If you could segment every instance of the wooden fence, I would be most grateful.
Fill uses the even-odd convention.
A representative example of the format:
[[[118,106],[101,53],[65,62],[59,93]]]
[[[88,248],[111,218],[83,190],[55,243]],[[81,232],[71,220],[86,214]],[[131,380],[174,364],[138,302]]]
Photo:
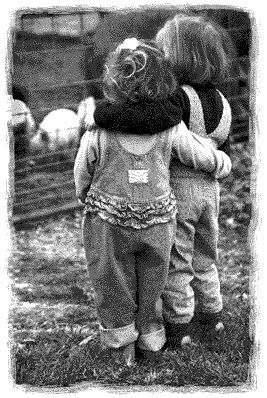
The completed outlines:
[[[73,169],[74,159],[78,149],[78,146],[69,149],[51,152],[43,154],[28,155],[22,158],[14,156],[14,145],[11,146],[11,157],[14,161],[10,167],[13,179],[13,190],[12,205],[13,211],[12,220],[15,225],[23,224],[36,219],[72,209],[80,208],[75,197],[73,173]],[[12,144],[15,138],[11,137]],[[10,133],[12,136],[12,129]]]

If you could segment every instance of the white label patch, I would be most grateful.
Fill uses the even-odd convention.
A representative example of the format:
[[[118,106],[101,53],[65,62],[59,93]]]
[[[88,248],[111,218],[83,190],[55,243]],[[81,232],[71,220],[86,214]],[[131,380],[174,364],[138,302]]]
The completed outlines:
[[[136,169],[132,170],[128,170],[128,175],[130,185],[131,184],[144,184],[148,183],[148,169]]]

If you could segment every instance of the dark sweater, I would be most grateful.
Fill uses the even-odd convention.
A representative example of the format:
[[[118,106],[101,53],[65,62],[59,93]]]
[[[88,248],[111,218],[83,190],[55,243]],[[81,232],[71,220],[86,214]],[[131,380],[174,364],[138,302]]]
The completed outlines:
[[[161,132],[179,124],[182,119],[189,129],[190,113],[190,102],[188,96],[182,88],[179,88],[173,95],[161,100],[133,102],[127,101],[123,103],[112,103],[105,101],[97,105],[94,115],[95,123],[100,127],[110,131],[114,131],[123,132],[129,134],[153,134]],[[212,133],[218,125],[221,119],[223,111],[223,103],[220,94],[212,84],[207,84],[203,85],[194,85],[193,87],[196,92],[202,107],[206,131],[208,135]],[[229,137],[219,149],[230,155]]]

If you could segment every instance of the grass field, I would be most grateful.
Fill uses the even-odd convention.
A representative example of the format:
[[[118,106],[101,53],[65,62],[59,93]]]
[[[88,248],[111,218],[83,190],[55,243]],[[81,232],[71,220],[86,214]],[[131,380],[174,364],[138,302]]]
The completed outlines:
[[[16,231],[13,237],[13,254],[9,269],[12,282],[12,292],[13,302],[10,311],[10,323],[12,327],[11,346],[12,370],[16,384],[38,386],[66,386],[84,381],[98,382],[104,385],[150,386],[156,385],[178,387],[184,386],[249,388],[250,383],[251,363],[250,365],[252,337],[249,333],[250,305],[249,277],[250,273],[250,258],[247,240],[247,234],[250,215],[249,183],[250,161],[248,144],[236,144],[233,148],[234,167],[232,175],[222,182],[219,253],[220,258],[219,269],[225,309],[223,319],[226,326],[225,337],[215,342],[203,341],[197,331],[194,336],[194,345],[189,349],[174,351],[166,350],[157,366],[137,365],[131,368],[126,368],[120,364],[113,364],[102,349],[99,340],[97,318],[93,289],[87,274],[81,236],[81,215],[78,211],[74,215],[60,216],[56,219],[40,221],[28,229]],[[87,344],[81,343],[88,337]]]

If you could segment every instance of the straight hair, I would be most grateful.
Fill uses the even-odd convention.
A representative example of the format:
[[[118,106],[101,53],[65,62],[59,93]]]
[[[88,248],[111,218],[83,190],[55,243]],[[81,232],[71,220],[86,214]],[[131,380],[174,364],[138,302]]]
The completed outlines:
[[[167,21],[156,37],[156,42],[160,48],[162,48],[167,58],[173,64],[179,84],[202,84],[206,83],[221,84],[230,75],[232,60],[234,56],[234,48],[229,34],[218,24],[209,20],[202,16],[186,14],[178,14],[172,19]]]

